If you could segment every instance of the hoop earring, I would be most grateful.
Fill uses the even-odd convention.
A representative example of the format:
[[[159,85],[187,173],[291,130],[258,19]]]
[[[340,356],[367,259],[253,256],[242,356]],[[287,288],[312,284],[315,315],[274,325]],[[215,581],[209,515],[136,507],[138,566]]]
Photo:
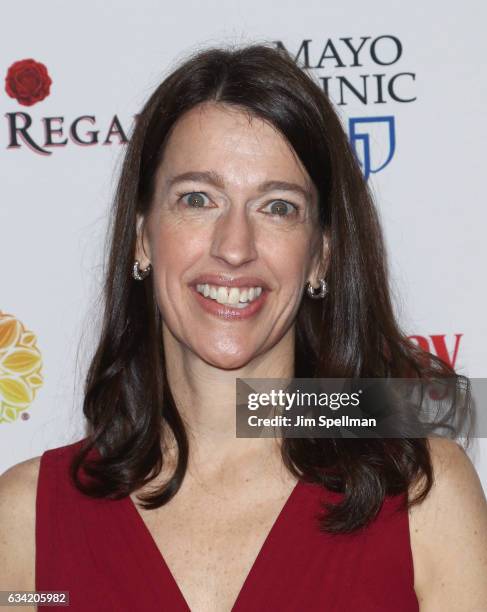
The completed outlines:
[[[327,292],[327,286],[324,278],[323,278],[319,280],[320,284],[319,292],[315,294],[315,290],[309,282],[307,284],[307,292],[309,297],[315,299],[320,299],[324,298]]]
[[[149,263],[147,267],[145,269],[141,269],[140,266],[140,262],[136,259],[133,265],[132,275],[134,279],[139,281],[143,280],[149,275],[151,270],[152,270],[152,265]]]

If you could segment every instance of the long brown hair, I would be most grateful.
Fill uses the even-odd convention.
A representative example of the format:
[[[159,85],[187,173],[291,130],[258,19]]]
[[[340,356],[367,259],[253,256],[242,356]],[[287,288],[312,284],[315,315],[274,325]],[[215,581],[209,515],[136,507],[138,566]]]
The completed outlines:
[[[159,313],[151,280],[136,283],[131,277],[136,241],[136,214],[146,214],[152,202],[154,179],[170,129],[183,114],[199,103],[210,101],[238,106],[275,126],[292,145],[319,192],[319,220],[322,231],[329,230],[331,259],[326,278],[329,290],[324,300],[303,299],[296,319],[295,376],[304,378],[393,377],[456,377],[455,371],[434,355],[418,348],[398,326],[391,303],[383,236],[369,188],[339,120],[326,94],[286,51],[264,43],[243,46],[212,48],[196,52],[180,63],[154,91],[139,114],[125,154],[113,206],[109,236],[109,258],[103,290],[104,313],[98,346],[87,373],[83,410],[88,425],[86,442],[71,463],[71,474],[79,490],[93,497],[121,498],[149,482],[162,469],[161,433],[169,426],[178,446],[178,462],[171,480],[157,492],[144,497],[145,508],[155,508],[167,503],[179,490],[188,462],[188,438],[167,380]],[[427,439],[307,439],[284,439],[281,456],[288,469],[301,478],[345,494],[340,502],[329,507],[320,522],[322,529],[334,533],[350,532],[368,524],[379,511],[385,496],[405,493],[412,482],[424,476],[422,489],[409,505],[424,499],[432,485],[432,468]],[[101,455],[92,462],[87,455],[95,447]],[[79,479],[81,467],[91,480]]]

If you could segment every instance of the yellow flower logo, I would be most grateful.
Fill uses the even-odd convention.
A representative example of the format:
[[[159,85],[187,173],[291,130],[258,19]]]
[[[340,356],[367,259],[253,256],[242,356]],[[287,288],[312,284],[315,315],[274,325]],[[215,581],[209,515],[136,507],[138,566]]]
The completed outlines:
[[[27,409],[33,401],[38,388],[42,386],[43,380],[41,373],[42,361],[40,352],[36,346],[36,338],[35,334],[25,329],[21,322],[14,317],[0,311],[0,422],[12,422],[16,420],[21,412]]]

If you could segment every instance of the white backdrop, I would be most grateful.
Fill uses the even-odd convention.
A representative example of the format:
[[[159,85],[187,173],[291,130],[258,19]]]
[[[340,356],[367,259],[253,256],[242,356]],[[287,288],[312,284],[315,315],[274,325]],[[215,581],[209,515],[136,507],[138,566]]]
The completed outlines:
[[[0,298],[0,473],[14,463],[82,437],[81,401],[83,376],[93,347],[106,220],[124,144],[114,132],[114,115],[127,136],[134,116],[161,79],[189,52],[215,44],[273,41],[283,45],[309,67],[333,98],[375,193],[386,236],[396,310],[406,332],[470,377],[486,376],[486,288],[481,277],[486,260],[484,180],[487,81],[484,65],[487,43],[484,32],[485,8],[481,1],[412,3],[347,0],[335,4],[309,0],[303,4],[263,0],[166,3],[146,0],[99,3],[87,0],[77,5],[58,1],[24,3],[25,15],[20,25],[15,4],[5,5],[0,30],[0,70],[5,77],[20,70],[17,62],[28,58],[45,66],[52,85],[37,100],[9,96],[3,78],[0,93],[1,210],[0,214],[1,293]],[[487,439],[478,439],[470,453],[487,492]],[[93,144],[76,144],[77,137]]]

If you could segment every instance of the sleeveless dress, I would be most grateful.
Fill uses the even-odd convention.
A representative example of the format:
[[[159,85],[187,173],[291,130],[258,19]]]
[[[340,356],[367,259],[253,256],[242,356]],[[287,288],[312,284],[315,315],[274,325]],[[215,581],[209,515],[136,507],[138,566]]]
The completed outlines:
[[[387,497],[375,521],[364,530],[355,534],[335,535],[319,533],[315,516],[320,510],[320,501],[335,501],[341,496],[317,485],[298,481],[267,536],[232,608],[232,612],[420,612],[413,585],[414,577],[407,511],[399,511],[400,496]],[[190,610],[177,583],[130,496],[117,500],[90,498],[77,490],[69,479],[68,466],[72,455],[85,440],[45,451],[41,457],[36,503],[36,590],[69,591],[70,612],[186,612]],[[38,611],[52,610],[52,607],[40,605]]]

